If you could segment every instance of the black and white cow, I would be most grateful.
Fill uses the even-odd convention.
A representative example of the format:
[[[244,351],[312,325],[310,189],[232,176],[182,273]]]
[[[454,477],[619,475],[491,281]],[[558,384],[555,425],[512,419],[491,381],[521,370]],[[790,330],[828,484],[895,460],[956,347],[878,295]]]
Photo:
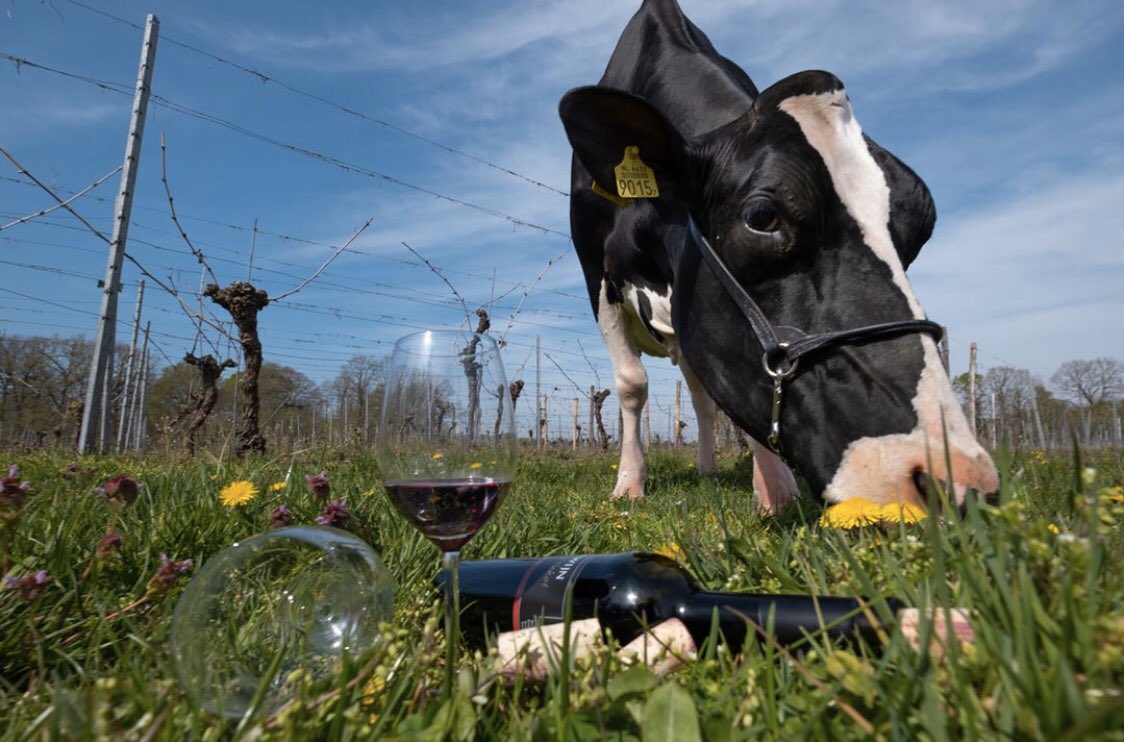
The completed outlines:
[[[798,490],[788,466],[762,442],[769,438],[774,385],[762,363],[763,347],[689,234],[689,219],[772,324],[806,333],[825,333],[888,322],[905,323],[925,317],[904,273],[932,232],[936,213],[928,189],[914,172],[862,133],[841,81],[826,71],[796,73],[759,92],[746,73],[720,54],[672,0],[646,0],[623,32],[599,85],[572,90],[561,101],[560,112],[572,149],[571,229],[597,320],[610,354],[623,417],[622,450],[614,496],[642,497],[647,475],[639,433],[639,416],[647,397],[647,376],[639,355],[668,356],[682,369],[698,419],[698,470],[715,471],[713,428],[715,403],[754,438],[755,491],[761,508],[774,511]],[[853,497],[924,504],[929,478],[951,483],[958,504],[971,492],[990,494],[999,488],[995,465],[970,433],[940,360],[935,340],[923,332],[908,332],[833,347],[805,360],[785,384],[778,450],[829,503]],[[628,151],[653,175],[659,197],[634,199],[616,175]]]

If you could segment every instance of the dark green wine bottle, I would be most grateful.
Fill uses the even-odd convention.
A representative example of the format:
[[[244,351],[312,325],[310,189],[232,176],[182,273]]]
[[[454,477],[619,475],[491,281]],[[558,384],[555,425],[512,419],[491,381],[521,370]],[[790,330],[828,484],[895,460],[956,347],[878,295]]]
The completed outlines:
[[[618,554],[473,561],[461,562],[459,576],[462,632],[469,643],[482,646],[487,636],[536,625],[563,622],[567,600],[572,601],[571,620],[597,617],[603,630],[609,632],[623,645],[651,626],[675,617],[684,623],[698,647],[710,633],[714,614],[727,644],[736,651],[742,649],[748,636],[755,639],[772,622],[774,640],[783,645],[790,645],[825,627],[830,638],[844,642],[860,638],[871,644],[877,643],[877,626],[870,621],[858,600],[840,597],[762,594],[731,594],[701,590],[688,571],[673,560],[658,554],[631,552]],[[885,599],[892,615],[904,605],[895,599]],[[446,580],[442,574],[437,581],[443,591]]]

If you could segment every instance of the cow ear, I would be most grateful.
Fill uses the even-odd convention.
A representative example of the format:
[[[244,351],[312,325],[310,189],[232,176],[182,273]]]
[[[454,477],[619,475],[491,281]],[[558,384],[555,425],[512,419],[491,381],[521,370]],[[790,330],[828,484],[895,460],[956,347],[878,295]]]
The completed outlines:
[[[903,268],[908,268],[932,233],[936,218],[935,204],[926,185],[916,173],[893,155],[866,137],[869,150],[883,171],[890,190],[890,229],[893,242],[902,262]]]
[[[617,193],[615,167],[624,160],[627,147],[636,147],[639,159],[654,171],[661,194],[673,190],[684,172],[685,150],[683,138],[664,116],[643,98],[625,92],[598,86],[588,86],[571,90],[560,100],[559,113],[575,154],[601,187],[611,193]]]

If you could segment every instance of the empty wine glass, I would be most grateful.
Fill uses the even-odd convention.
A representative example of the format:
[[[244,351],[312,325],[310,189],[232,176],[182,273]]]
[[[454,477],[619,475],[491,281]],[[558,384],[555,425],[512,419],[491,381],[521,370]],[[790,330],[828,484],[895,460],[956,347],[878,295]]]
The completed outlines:
[[[378,436],[377,456],[383,484],[396,510],[439,548],[446,571],[446,686],[451,692],[459,631],[459,592],[457,566],[461,549],[491,517],[511,486],[516,463],[516,439],[511,398],[497,344],[490,336],[466,331],[424,331],[403,337],[396,344],[389,363]]]

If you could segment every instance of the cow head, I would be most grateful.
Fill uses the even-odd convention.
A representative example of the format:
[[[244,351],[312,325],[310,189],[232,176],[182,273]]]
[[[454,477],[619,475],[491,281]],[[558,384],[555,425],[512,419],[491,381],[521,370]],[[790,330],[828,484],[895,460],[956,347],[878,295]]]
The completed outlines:
[[[684,358],[717,403],[736,423],[760,441],[767,439],[774,387],[762,364],[762,346],[688,236],[688,214],[737,280],[775,326],[797,333],[821,333],[925,317],[904,272],[932,232],[936,212],[928,189],[914,172],[862,134],[840,80],[825,72],[803,72],[787,78],[764,90],[745,114],[712,132],[688,139],[644,99],[603,87],[574,89],[561,100],[561,115],[575,154],[601,187],[615,193],[614,169],[628,147],[638,147],[641,160],[654,171],[661,194],[657,207],[674,271],[673,322]],[[928,482],[943,481],[959,505],[970,492],[989,494],[998,490],[997,469],[969,431],[932,338],[919,332],[828,349],[803,361],[784,389],[781,441],[787,459],[828,502],[854,497],[925,504]]]

